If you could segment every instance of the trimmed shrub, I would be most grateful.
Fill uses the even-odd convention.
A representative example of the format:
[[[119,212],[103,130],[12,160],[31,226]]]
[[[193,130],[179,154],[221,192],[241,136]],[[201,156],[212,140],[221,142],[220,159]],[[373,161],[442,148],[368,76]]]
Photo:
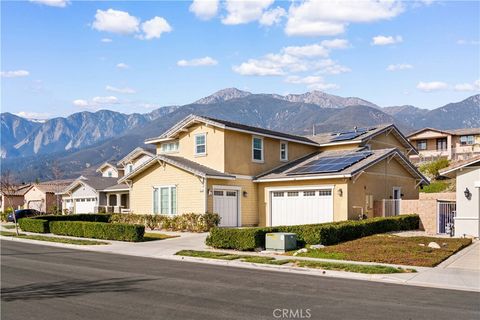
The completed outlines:
[[[204,232],[208,231],[219,224],[220,218],[218,214],[212,213],[199,214],[193,213],[185,213],[185,214],[169,216],[170,215],[159,215],[123,214],[113,214],[110,219],[111,224],[112,223],[143,224],[147,228],[152,230],[157,229],[162,229],[174,231]]]
[[[47,220],[28,218],[21,218],[23,219],[19,219],[18,223],[21,230],[26,232],[45,233],[49,233],[49,223]]]
[[[1,212],[0,215],[0,221],[3,222],[7,222],[8,213],[6,212]]]
[[[110,221],[111,214],[72,214],[70,215],[44,215],[33,217],[31,218],[34,219],[40,219],[49,221],[73,221],[96,222],[104,222],[106,223]]]
[[[253,250],[265,247],[265,234],[271,232],[289,232],[297,234],[297,239],[300,245],[311,244],[315,244],[332,245],[340,242],[344,242],[375,234],[393,231],[412,230],[418,229],[420,220],[418,215],[403,215],[394,217],[380,218],[376,218],[354,221],[346,221],[330,223],[292,226],[286,226],[259,228],[213,228],[206,240],[207,245],[217,248],[243,250]]]
[[[142,241],[144,236],[145,228],[143,225],[138,225],[130,224],[94,222],[72,221],[51,221],[49,225],[51,233],[61,235],[80,237],[100,239],[137,242]]]

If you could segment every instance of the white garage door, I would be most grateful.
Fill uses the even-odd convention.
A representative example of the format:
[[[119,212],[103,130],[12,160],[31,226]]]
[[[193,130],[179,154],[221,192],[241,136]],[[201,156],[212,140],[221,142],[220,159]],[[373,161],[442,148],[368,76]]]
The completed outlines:
[[[220,215],[221,219],[219,226],[226,227],[233,227],[238,226],[238,190],[229,190],[215,189],[213,193],[213,202],[214,212]]]
[[[96,202],[94,198],[79,198],[75,199],[75,212],[76,214],[87,213],[94,213]]]
[[[310,190],[288,190],[272,191],[270,195],[271,203],[271,226],[290,225],[311,224],[329,222],[333,222],[333,198],[331,189],[312,189]]]

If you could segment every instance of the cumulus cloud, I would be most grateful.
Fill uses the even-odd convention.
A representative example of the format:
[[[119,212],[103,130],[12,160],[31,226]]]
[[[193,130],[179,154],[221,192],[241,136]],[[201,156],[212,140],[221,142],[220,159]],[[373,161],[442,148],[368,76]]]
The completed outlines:
[[[322,76],[308,76],[304,77],[296,76],[290,76],[285,79],[285,82],[295,84],[303,84],[307,85],[308,88],[314,90],[321,90],[338,89],[339,87],[338,85],[331,83],[326,83]]]
[[[46,119],[50,117],[52,115],[48,113],[42,113],[26,111],[21,111],[17,113],[14,114],[17,115],[17,116],[29,119]]]
[[[418,89],[422,91],[427,92],[437,91],[444,90],[448,88],[448,84],[444,82],[438,81],[434,81],[430,82],[419,82],[416,87]]]
[[[261,25],[270,26],[280,23],[281,19],[287,15],[287,14],[286,10],[281,7],[278,7],[264,12],[261,17],[260,16],[259,22]]]
[[[140,20],[127,12],[111,9],[106,10],[106,11],[98,9],[95,15],[95,20],[92,25],[93,28],[99,31],[103,31],[108,32],[122,34],[131,34],[139,32],[139,28]]]
[[[377,46],[394,44],[399,43],[403,41],[403,38],[400,36],[399,35],[395,36],[387,36],[379,35],[372,38],[372,45],[377,45]]]
[[[404,8],[401,2],[396,0],[390,1],[362,0],[364,1],[345,1],[341,0],[323,1],[307,0],[299,3],[293,2],[289,9],[288,20],[285,29],[286,34],[292,36],[315,36],[336,35],[345,32],[347,26],[351,23],[366,23],[393,18],[403,12]]]
[[[327,57],[329,54],[329,50],[323,46],[318,44],[311,44],[313,45],[297,46],[291,46],[283,48],[283,52],[289,55],[295,56],[308,57]]]
[[[78,107],[88,107],[89,105],[88,101],[83,99],[77,99],[72,102],[73,104],[74,105]]]
[[[131,67],[127,64],[122,62],[120,63],[119,63],[115,66],[119,69],[128,69]]]
[[[58,7],[63,8],[67,6],[70,2],[69,0],[29,0],[30,2],[40,4],[54,7]]]
[[[108,85],[107,85],[105,89],[106,90],[112,92],[120,93],[125,94],[132,94],[136,93],[136,90],[132,88],[128,87],[120,88]]]
[[[275,0],[254,0],[246,1],[230,0],[226,0],[225,7],[227,14],[222,20],[222,23],[229,25],[235,25],[248,23],[253,21],[258,20],[262,17],[264,10],[268,8]]]
[[[399,64],[391,64],[387,66],[386,70],[389,71],[396,71],[412,69],[414,67],[411,64],[403,63]]]
[[[112,39],[108,38],[103,38],[102,37],[101,42],[105,43],[109,43],[113,41]]]
[[[1,77],[6,78],[11,78],[24,77],[29,76],[29,72],[25,70],[15,70],[11,71],[1,71],[0,73]]]
[[[466,83],[456,84],[454,87],[455,91],[462,91],[471,92],[480,91],[480,79],[478,80],[477,80],[472,83]]]
[[[218,64],[218,61],[208,56],[205,57],[188,60],[184,60],[184,59],[177,61],[177,66],[183,67],[187,67],[206,66],[213,66]]]
[[[164,18],[156,16],[156,17],[143,23],[141,27],[144,33],[145,34],[140,36],[141,39],[145,39],[148,40],[156,38],[160,38],[161,34],[164,33],[171,32],[172,28],[169,24]]]
[[[327,48],[336,49],[344,49],[350,47],[350,44],[348,40],[344,39],[333,39],[331,40],[323,40],[321,43],[321,45]]]
[[[219,6],[219,0],[194,0],[190,6],[189,11],[195,14],[195,16],[202,20],[208,20],[216,16],[218,12]]]
[[[80,108],[87,109],[97,109],[114,105],[119,104],[120,102],[118,98],[114,96],[96,96],[89,100],[83,99],[77,99],[73,101],[72,102],[73,105]]]

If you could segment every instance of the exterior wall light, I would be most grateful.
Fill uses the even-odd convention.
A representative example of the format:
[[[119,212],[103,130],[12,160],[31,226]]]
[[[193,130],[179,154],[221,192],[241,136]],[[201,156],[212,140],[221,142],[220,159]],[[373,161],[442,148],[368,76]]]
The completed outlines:
[[[466,199],[470,200],[472,195],[469,189],[467,188],[469,187],[467,187],[464,192],[465,198],[468,198]]]
[[[213,195],[211,194],[213,194],[211,189],[208,189],[208,195],[211,196]]]
[[[247,191],[243,191],[243,197],[247,197],[248,194]]]
[[[343,191],[340,187],[340,189],[338,189],[337,193],[339,197],[342,197],[343,195]]]

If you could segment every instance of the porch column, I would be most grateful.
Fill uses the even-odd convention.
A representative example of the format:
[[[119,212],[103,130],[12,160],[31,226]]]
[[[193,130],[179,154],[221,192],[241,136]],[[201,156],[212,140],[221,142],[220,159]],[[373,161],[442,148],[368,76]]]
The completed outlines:
[[[452,137],[453,136],[449,135],[447,137],[447,146],[448,158],[446,159],[451,160],[453,156],[452,151]]]
[[[106,195],[106,205],[107,207],[110,206],[109,199],[109,194],[108,193],[104,194]]]
[[[116,203],[118,208],[118,213],[122,212],[121,211],[120,206],[121,208],[121,195],[122,194],[118,193],[116,195],[116,201],[117,199]]]

